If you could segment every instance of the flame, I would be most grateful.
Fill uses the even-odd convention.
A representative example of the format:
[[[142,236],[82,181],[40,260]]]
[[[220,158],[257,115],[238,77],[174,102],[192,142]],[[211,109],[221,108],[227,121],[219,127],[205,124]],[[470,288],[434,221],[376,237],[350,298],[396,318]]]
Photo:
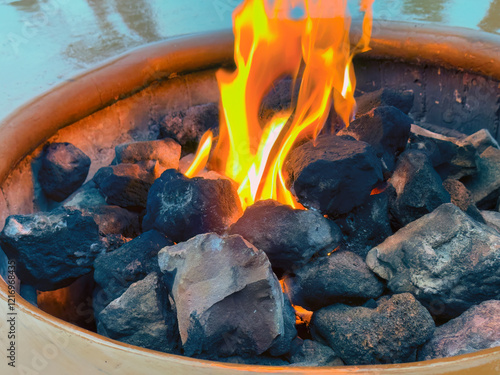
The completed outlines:
[[[217,144],[210,159],[209,167],[230,178],[239,185],[238,191],[243,209],[258,200],[273,199],[297,208],[301,206],[285,186],[285,177],[282,171],[284,162],[294,143],[305,138],[316,138],[328,117],[332,103],[335,110],[347,127],[355,115],[354,89],[356,85],[352,60],[356,53],[367,51],[372,29],[372,0],[361,0],[361,10],[365,12],[362,37],[355,47],[351,48],[349,33],[351,19],[347,9],[347,0],[247,0],[235,9],[233,16],[233,29],[235,37],[234,59],[236,64],[236,71],[218,70],[217,76],[221,97],[220,131]],[[301,85],[293,108],[279,113],[262,127],[258,115],[262,99],[275,80],[287,75],[292,76],[295,84]],[[196,175],[207,163],[212,138],[211,134],[200,145],[195,161],[187,173],[188,177]]]

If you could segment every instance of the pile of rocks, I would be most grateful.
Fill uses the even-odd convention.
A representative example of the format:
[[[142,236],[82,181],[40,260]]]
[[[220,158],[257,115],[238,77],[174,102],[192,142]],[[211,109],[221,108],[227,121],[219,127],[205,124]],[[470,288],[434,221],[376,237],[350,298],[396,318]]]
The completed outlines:
[[[186,178],[179,170],[181,156],[191,152],[205,130],[217,127],[217,106],[211,103],[168,115],[160,126],[162,139],[118,145],[114,164],[101,169],[85,184],[91,161],[84,153],[68,143],[49,144],[43,151],[37,179],[46,198],[58,203],[54,211],[8,217],[0,236],[0,246],[9,257],[17,260],[19,279],[36,291],[52,291],[71,286],[75,281],[92,274],[91,317],[98,333],[123,342],[160,351],[236,363],[308,366],[333,366],[407,362],[461,354],[500,344],[500,214],[497,207],[500,194],[500,147],[486,130],[469,136],[418,127],[408,115],[413,102],[412,93],[381,90],[358,97],[358,118],[346,129],[297,145],[285,162],[286,185],[308,210],[297,210],[274,201],[260,201],[242,212],[234,183],[209,172],[206,177]],[[289,100],[281,83],[264,102],[260,116],[267,117]],[[293,305],[311,311],[312,318],[297,329],[298,320]]]

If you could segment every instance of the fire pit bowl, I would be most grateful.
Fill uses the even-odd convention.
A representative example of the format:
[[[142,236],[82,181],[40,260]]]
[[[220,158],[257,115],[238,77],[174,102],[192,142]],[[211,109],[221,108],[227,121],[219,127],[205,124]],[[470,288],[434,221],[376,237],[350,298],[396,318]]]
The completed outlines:
[[[10,214],[27,214],[35,210],[31,162],[47,139],[72,142],[94,157],[90,175],[113,158],[104,149],[112,149],[123,133],[145,131],[138,124],[147,124],[149,119],[161,117],[167,111],[185,106],[218,101],[218,91],[214,73],[218,67],[232,64],[233,40],[230,30],[208,34],[189,36],[154,44],[135,50],[65,83],[25,105],[0,124],[0,218],[2,222]],[[370,52],[362,55],[356,60],[359,90],[372,91],[382,86],[411,88],[415,92],[414,118],[444,126],[451,123],[462,132],[471,133],[484,127],[483,119],[493,126],[488,130],[498,139],[500,122],[500,37],[475,31],[396,22],[375,22]],[[15,313],[15,345],[16,369],[8,367],[4,357],[1,367],[14,372],[23,369],[25,373],[57,374],[80,373],[165,374],[200,373],[204,374],[265,373],[300,374],[489,374],[500,373],[500,347],[455,357],[401,365],[348,366],[332,368],[268,367],[219,363],[160,353],[111,340],[66,322],[44,312],[16,294],[14,306],[10,310],[8,285],[0,280],[0,340],[3,348],[10,348],[8,313]],[[434,100],[433,96],[440,90],[461,93],[464,86],[468,86],[469,106],[465,107],[452,100]],[[0,264],[0,270],[6,269],[6,264]],[[45,203],[37,201],[37,209]]]

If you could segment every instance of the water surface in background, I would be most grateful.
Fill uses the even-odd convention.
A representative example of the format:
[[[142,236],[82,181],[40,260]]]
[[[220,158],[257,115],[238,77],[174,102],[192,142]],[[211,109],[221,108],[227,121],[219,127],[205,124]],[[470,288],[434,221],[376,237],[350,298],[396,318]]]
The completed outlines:
[[[31,98],[48,90],[53,86],[102,61],[137,46],[179,35],[231,27],[231,12],[241,0],[19,0],[0,0],[0,119]],[[494,33],[500,33],[500,0],[375,0],[374,9],[376,18],[380,19],[431,22],[482,30]],[[360,0],[348,0],[351,11],[355,17],[360,15],[357,9]]]

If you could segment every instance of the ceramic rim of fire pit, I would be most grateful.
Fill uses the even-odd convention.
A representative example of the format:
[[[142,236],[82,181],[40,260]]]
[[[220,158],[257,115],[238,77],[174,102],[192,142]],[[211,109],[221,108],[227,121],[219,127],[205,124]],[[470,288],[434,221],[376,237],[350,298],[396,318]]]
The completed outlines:
[[[192,374],[248,374],[253,373],[310,374],[489,374],[500,373],[500,347],[454,357],[414,363],[392,365],[327,367],[274,367],[230,364],[206,361],[152,351],[118,342],[80,328],[49,315],[16,295],[17,328],[18,340],[16,349],[19,363],[41,373],[50,368],[50,374],[114,373],[118,371],[122,374]],[[0,124],[0,185],[19,162],[58,130],[143,89],[155,81],[172,77],[177,75],[231,64],[233,55],[233,36],[230,30],[175,38],[136,49],[60,85],[49,92],[36,98],[12,114]],[[368,58],[388,58],[411,63],[426,63],[465,70],[500,80],[500,36],[465,29],[375,20],[371,44],[372,50],[364,55]],[[7,308],[8,290],[5,282],[0,279],[0,322],[2,347],[7,347]],[[2,355],[2,366],[6,365],[6,358]],[[354,32],[353,38],[360,37]]]

